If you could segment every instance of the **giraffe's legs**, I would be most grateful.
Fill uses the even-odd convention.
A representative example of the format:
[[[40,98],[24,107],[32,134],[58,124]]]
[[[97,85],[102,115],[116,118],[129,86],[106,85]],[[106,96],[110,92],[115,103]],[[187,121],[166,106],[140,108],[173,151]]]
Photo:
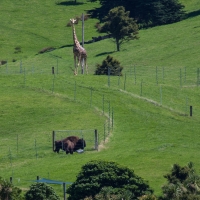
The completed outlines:
[[[88,69],[87,62],[87,58],[85,58],[84,61],[85,66],[86,70],[87,75],[88,73]]]
[[[76,55],[74,55],[74,75],[77,75],[78,71],[77,73],[76,59]]]

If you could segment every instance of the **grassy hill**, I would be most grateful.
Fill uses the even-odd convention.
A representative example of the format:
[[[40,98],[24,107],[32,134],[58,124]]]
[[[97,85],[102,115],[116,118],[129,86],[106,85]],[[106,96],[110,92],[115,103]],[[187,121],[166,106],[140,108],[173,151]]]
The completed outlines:
[[[93,159],[112,160],[134,169],[136,174],[149,181],[150,186],[154,189],[156,194],[160,194],[160,188],[165,182],[163,175],[168,172],[172,164],[177,163],[184,165],[190,161],[194,162],[196,170],[200,172],[199,149],[200,110],[199,97],[199,66],[200,60],[198,53],[200,49],[199,40],[200,36],[199,15],[200,5],[198,1],[182,1],[188,14],[189,18],[179,23],[139,31],[140,39],[126,44],[122,47],[120,52],[116,52],[115,44],[109,39],[90,44],[84,44],[88,54],[89,75],[74,76],[72,70],[73,66],[72,41],[72,29],[66,26],[70,18],[80,15],[90,9],[100,5],[80,0],[78,5],[74,5],[68,1],[21,1],[16,3],[12,0],[1,0],[0,5],[0,20],[1,24],[0,37],[0,60],[8,60],[7,64],[0,66],[0,95],[0,142],[1,146],[0,159],[0,176],[7,178],[13,176],[14,184],[26,190],[36,176],[57,180],[74,181],[82,165]],[[94,144],[89,137],[94,129],[98,130],[101,145],[98,152],[89,149],[83,154],[66,155],[62,153],[58,155],[52,151],[52,130],[88,130],[85,134],[89,148]],[[95,64],[101,62],[109,54],[119,60],[124,67],[123,77],[94,76]],[[89,40],[94,36],[99,36],[94,27],[96,19],[90,19],[85,22],[85,41]],[[108,130],[109,116],[113,113],[114,123],[109,135]],[[56,50],[42,54],[37,54],[41,49],[52,46]],[[81,41],[81,24],[77,24],[76,29],[78,37]],[[61,197],[62,195],[62,187],[54,186]],[[189,106],[193,106],[193,116],[189,117]],[[55,67],[55,75],[51,74],[51,66]]]

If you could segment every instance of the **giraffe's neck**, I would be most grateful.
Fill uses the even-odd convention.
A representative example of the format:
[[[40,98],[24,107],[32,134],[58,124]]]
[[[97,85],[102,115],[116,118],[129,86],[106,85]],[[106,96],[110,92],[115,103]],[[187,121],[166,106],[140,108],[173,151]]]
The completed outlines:
[[[73,26],[73,35],[74,45],[76,46],[80,46],[80,44],[77,38],[74,25]]]

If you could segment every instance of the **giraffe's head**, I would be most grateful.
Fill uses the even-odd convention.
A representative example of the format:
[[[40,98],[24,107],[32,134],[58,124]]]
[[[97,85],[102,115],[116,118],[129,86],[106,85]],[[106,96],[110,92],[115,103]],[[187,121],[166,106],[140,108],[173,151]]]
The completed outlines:
[[[71,24],[77,24],[77,20],[75,19],[70,19]]]

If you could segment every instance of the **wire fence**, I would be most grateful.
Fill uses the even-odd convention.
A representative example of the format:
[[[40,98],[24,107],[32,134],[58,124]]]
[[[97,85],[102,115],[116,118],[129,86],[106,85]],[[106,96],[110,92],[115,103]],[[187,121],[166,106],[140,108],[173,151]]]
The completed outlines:
[[[191,106],[193,106],[193,115],[200,116],[200,107],[198,97],[194,97],[193,93],[197,93],[200,83],[200,72],[199,68],[191,67],[174,68],[170,67],[132,66],[124,67],[123,76],[104,76],[103,82],[99,83],[110,88],[116,89],[120,92],[128,93],[134,97],[143,99],[160,106],[173,110],[182,115],[191,115]],[[53,74],[52,67],[41,71],[41,67],[32,66],[20,62],[9,67],[9,63],[6,63],[6,66],[0,68],[0,75],[6,76],[9,75],[17,75],[17,81],[15,81],[15,77],[9,84],[15,86],[37,88],[53,94],[58,94],[69,99],[82,103],[88,106],[98,108],[108,118],[102,126],[103,131],[99,132],[99,143],[105,142],[110,133],[113,129],[114,125],[114,109],[109,96],[104,90],[97,90],[91,86],[85,85],[77,80],[68,79],[67,77],[62,74],[66,72],[66,69],[61,68],[59,64],[60,60],[58,59],[53,59],[55,67]],[[36,137],[32,137],[25,141],[21,135],[16,135],[16,138],[6,138],[0,140],[1,150],[1,155],[0,159],[9,159],[11,163],[14,158],[18,156],[25,157],[28,155],[36,158],[44,155],[52,149],[51,132],[46,136],[47,140],[46,143],[40,141]],[[94,138],[87,141],[91,141],[91,149],[94,142]]]

